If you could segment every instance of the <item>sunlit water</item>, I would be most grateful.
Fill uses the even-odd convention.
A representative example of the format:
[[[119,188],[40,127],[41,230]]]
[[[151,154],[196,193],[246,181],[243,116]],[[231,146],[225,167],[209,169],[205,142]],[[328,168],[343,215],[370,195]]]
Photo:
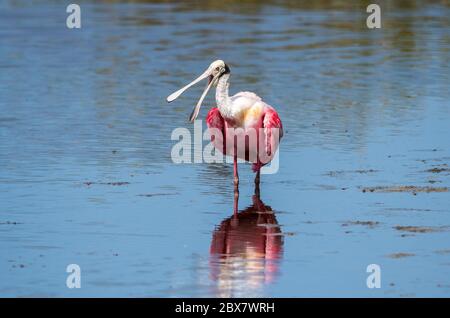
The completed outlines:
[[[365,187],[417,186],[446,189],[450,184],[449,7],[438,3],[397,7],[387,2],[383,7],[383,27],[379,30],[365,29],[365,7],[320,2],[316,7],[228,3],[209,1],[205,7],[162,3],[118,4],[82,2],[82,30],[68,30],[65,25],[65,5],[55,2],[3,1],[0,8],[0,296],[140,296],[144,297],[211,296],[450,296],[450,192],[362,192]],[[164,97],[196,77],[216,58],[224,59],[232,67],[231,91],[251,90],[278,109],[286,131],[281,145],[279,173],[262,176],[261,201],[253,196],[253,174],[248,164],[240,165],[239,215],[233,218],[232,164],[173,164],[169,155],[174,144],[170,134],[177,127],[193,128],[187,119],[204,86],[188,91],[177,103],[167,104]],[[66,265],[74,263],[82,268],[81,290],[66,288]],[[381,289],[368,289],[366,267],[373,263],[381,266]],[[200,114],[201,119],[215,102],[211,93]]]

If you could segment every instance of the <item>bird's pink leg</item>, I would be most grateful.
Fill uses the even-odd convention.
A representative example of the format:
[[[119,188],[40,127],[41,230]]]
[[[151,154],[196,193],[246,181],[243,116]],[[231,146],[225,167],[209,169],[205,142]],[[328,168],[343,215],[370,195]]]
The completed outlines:
[[[238,205],[239,195],[239,191],[236,187],[234,193],[234,215],[237,215],[238,213]]]
[[[234,161],[234,184],[237,189],[239,184],[238,168],[237,163],[237,159],[235,156]]]
[[[234,182],[235,190],[237,189],[238,191],[239,181],[238,170],[237,159],[238,161],[237,154],[237,147],[236,142],[235,140],[234,147]]]
[[[254,180],[256,186],[257,184],[259,187],[260,181],[260,168],[258,168],[258,170],[256,171],[255,182]]]
[[[237,215],[238,211],[238,207],[239,189],[239,178],[238,174],[237,157],[237,148],[236,141],[235,139],[234,148],[234,173],[234,214]]]
[[[255,194],[259,199],[260,193],[260,168],[259,166],[256,172],[255,181],[254,180],[255,184]]]

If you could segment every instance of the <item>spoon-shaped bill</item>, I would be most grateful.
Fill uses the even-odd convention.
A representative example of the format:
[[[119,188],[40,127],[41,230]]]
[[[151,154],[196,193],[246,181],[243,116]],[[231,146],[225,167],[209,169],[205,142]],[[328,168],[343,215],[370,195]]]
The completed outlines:
[[[167,102],[171,102],[176,99],[184,92],[188,89],[202,80],[208,77],[210,74],[209,70],[206,71],[196,79],[187,85],[173,93],[167,97]]]
[[[209,90],[220,74],[217,75],[211,79],[203,92],[198,102],[195,107],[194,107],[189,119],[190,122],[193,122],[197,117],[199,113],[201,105]]]

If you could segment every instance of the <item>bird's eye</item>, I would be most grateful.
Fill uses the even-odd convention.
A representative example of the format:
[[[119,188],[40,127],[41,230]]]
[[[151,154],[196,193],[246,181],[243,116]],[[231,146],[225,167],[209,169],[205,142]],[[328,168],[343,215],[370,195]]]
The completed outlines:
[[[216,67],[216,69],[214,70],[219,71],[220,69],[220,67]]]

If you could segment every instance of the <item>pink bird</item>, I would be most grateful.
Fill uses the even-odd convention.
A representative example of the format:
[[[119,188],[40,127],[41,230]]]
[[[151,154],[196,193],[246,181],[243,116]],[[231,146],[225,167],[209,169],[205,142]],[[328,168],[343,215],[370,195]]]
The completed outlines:
[[[189,88],[204,79],[208,78],[208,84],[191,114],[190,119],[191,123],[197,118],[201,105],[211,86],[216,85],[216,99],[217,107],[210,110],[206,118],[207,125],[215,148],[224,154],[234,158],[234,179],[235,191],[238,191],[239,178],[237,162],[239,158],[251,162],[253,170],[256,174],[255,183],[259,194],[260,171],[261,167],[270,162],[276,153],[280,140],[283,135],[282,123],[278,114],[274,108],[267,104],[253,92],[241,92],[229,97],[229,90],[230,68],[223,60],[215,60],[202,75],[184,87],[167,97],[168,102],[173,101]]]

